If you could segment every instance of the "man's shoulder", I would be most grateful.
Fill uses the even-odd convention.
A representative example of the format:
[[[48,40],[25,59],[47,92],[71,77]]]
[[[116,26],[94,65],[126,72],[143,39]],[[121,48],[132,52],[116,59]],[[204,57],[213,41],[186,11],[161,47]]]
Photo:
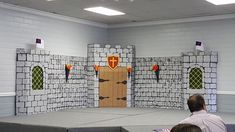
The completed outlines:
[[[194,120],[190,117],[188,117],[179,122],[180,123],[192,123]]]
[[[208,117],[212,120],[222,122],[224,123],[223,119],[219,116],[214,114],[209,114],[209,116]]]
[[[210,113],[207,113],[208,116],[212,118],[215,118],[222,119],[220,116]]]
[[[219,123],[224,123],[223,119],[219,116],[211,113],[200,113],[202,114],[193,115],[189,118],[193,118],[191,119],[198,122],[205,122],[203,121],[209,122],[207,121],[212,122],[219,122],[217,123],[221,122]]]
[[[196,122],[200,122],[204,120],[209,120],[207,119],[212,120],[210,119],[214,120],[218,120],[222,121],[222,118],[220,116],[210,113],[202,113],[198,114],[194,114],[189,117],[186,118],[179,123],[185,123]]]

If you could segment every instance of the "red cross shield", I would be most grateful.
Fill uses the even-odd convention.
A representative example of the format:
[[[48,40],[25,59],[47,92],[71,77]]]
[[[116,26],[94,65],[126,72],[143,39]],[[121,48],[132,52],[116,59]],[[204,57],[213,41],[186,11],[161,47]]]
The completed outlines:
[[[119,63],[119,57],[117,56],[111,55],[113,56],[108,56],[107,61],[108,59],[108,66],[112,69],[114,70],[118,65]]]

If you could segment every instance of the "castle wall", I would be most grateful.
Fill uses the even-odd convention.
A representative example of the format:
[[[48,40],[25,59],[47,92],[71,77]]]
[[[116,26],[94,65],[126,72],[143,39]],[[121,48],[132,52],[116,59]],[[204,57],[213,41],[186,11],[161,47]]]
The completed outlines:
[[[184,109],[188,109],[187,106],[187,100],[189,96],[195,93],[199,93],[204,95],[206,106],[207,104],[207,110],[211,112],[216,112],[217,110],[217,103],[216,99],[217,91],[217,70],[218,56],[218,52],[212,51],[214,52],[189,52],[183,53],[182,58],[183,56],[183,81],[182,86],[184,102]],[[197,67],[201,69],[203,73],[203,85],[202,89],[190,89],[189,86],[189,73],[191,68],[195,68],[193,67]]]
[[[87,65],[88,83],[88,106],[91,107],[99,107],[99,82],[98,77],[96,77],[94,70],[94,65],[103,66],[108,66],[107,59],[108,55],[114,55],[119,56],[120,60],[120,62],[118,66],[125,67],[131,66],[129,67],[135,67],[135,48],[133,45],[129,45],[125,47],[118,45],[115,46],[98,44],[89,44],[88,47],[88,61]],[[131,75],[131,79],[127,79],[127,107],[129,107],[133,106],[134,96],[134,75],[132,71]]]
[[[17,49],[16,74],[16,115],[25,115],[34,114],[52,111],[56,111],[62,109],[82,107],[87,107],[87,87],[86,64],[86,57],[65,56],[61,55],[51,55],[49,51],[41,50],[34,50],[26,51],[26,49]],[[43,90],[32,90],[32,69],[36,66],[40,66],[43,70]],[[65,64],[71,64],[73,67],[70,73],[69,78],[67,83],[65,77]]]
[[[150,57],[136,58],[135,77],[135,107],[148,107],[153,108],[151,107],[160,108],[167,108],[182,109],[183,107],[181,91],[182,81],[182,57],[178,56],[180,57]],[[154,71],[153,72],[152,67],[155,63],[159,65],[159,80],[157,83],[157,78]]]
[[[94,64],[103,67],[108,66],[107,59],[108,55],[114,55],[119,56],[120,62],[118,66],[125,67],[132,67],[131,77],[127,79],[127,107],[133,107],[142,108],[140,107],[154,108],[187,109],[187,100],[190,95],[197,93],[204,95],[208,111],[214,112],[217,111],[216,92],[217,94],[217,74],[218,52],[190,52],[184,53],[180,56],[170,57],[135,57],[135,47],[131,45],[124,47],[117,45],[113,47],[111,45],[89,44],[87,57],[68,56],[60,55],[52,55],[49,51],[36,49],[35,50],[17,49],[16,68],[16,111],[17,115],[27,115],[72,108],[99,107],[99,78],[94,69]],[[43,88],[38,90],[32,90],[33,80],[33,69],[36,65],[43,69]],[[194,68],[199,68],[201,77],[200,88],[193,89],[189,87],[190,81],[190,71]],[[65,75],[65,64],[71,64],[73,68],[71,70],[67,82]],[[158,82],[156,74],[152,69],[154,64],[159,65],[159,80]]]

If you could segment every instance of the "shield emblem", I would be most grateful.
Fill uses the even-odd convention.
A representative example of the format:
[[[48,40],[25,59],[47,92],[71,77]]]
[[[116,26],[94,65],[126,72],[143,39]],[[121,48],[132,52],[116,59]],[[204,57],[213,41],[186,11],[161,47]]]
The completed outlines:
[[[118,65],[119,63],[119,57],[117,56],[111,55],[113,56],[108,56],[107,60],[108,58],[108,66],[112,69],[114,70]]]

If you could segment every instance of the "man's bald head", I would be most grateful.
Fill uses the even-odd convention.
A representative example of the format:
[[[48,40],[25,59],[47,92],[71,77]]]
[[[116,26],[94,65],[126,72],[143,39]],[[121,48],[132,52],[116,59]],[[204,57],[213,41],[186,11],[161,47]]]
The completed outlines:
[[[187,102],[190,112],[200,111],[201,110],[205,109],[205,102],[203,96],[202,96],[199,94],[195,94],[191,96],[190,96]]]

